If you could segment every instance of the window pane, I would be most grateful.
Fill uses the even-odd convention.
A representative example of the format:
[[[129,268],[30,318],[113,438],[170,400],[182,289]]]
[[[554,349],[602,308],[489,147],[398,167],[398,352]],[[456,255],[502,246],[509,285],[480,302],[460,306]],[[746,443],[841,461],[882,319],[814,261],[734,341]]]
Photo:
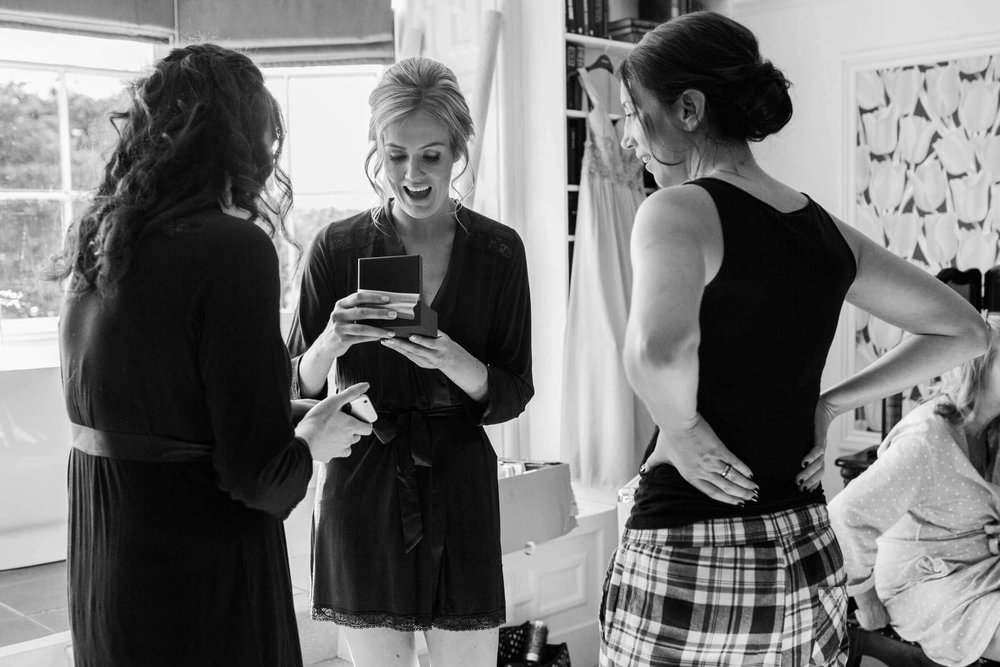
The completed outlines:
[[[61,203],[57,201],[0,200],[0,316],[6,318],[49,317],[57,315],[61,298],[60,286],[56,283],[43,280],[40,275],[41,270],[46,266],[51,255],[59,250],[62,242]]]
[[[110,121],[110,112],[126,109],[128,97],[125,91],[126,81],[116,77],[99,76],[67,75],[70,124],[70,147],[72,167],[72,190],[88,190],[98,186],[105,165],[118,139],[117,133]]]
[[[54,73],[7,69],[0,69],[0,189],[60,189],[59,122],[56,90],[57,78]]]
[[[296,200],[290,223],[292,235],[302,248],[301,254],[283,240],[275,242],[279,256],[283,293],[281,308],[286,309],[294,309],[297,302],[305,253],[317,233],[330,222],[348,217],[371,207],[375,202],[374,197],[359,197],[307,196]]]
[[[374,74],[364,75],[334,76],[312,76],[290,79],[288,116],[290,149],[289,154],[295,193],[347,192],[365,192],[371,190],[364,172],[364,162],[368,149],[367,137],[369,116],[367,99],[377,80]]]

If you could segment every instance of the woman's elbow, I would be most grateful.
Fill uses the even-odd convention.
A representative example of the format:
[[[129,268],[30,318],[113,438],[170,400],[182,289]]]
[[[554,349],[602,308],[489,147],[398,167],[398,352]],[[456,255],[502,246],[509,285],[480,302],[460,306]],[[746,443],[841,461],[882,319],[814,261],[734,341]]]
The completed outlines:
[[[987,352],[990,342],[990,329],[985,320],[978,316],[971,318],[962,335],[963,339],[966,343],[974,356],[979,356]]]
[[[699,338],[695,333],[682,336],[654,336],[635,333],[626,337],[626,342],[623,352],[623,362],[626,374],[634,386],[648,376],[654,376],[665,370],[678,368],[697,358]]]

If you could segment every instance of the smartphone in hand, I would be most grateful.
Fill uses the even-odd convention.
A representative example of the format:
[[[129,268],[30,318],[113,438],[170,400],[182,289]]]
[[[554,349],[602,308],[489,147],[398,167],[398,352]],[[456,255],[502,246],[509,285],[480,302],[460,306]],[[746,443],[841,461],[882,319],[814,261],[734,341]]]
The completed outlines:
[[[361,421],[368,423],[373,423],[377,420],[378,416],[370,400],[367,395],[363,395],[343,406],[342,410],[346,413]]]

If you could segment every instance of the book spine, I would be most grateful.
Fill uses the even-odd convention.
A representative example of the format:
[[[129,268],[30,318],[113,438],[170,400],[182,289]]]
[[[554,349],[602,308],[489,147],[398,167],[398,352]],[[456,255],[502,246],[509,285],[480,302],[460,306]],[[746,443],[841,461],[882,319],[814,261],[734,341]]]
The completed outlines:
[[[596,0],[586,0],[588,21],[587,24],[587,34],[591,36],[596,36],[598,32],[597,27],[599,24],[598,15],[596,12]]]
[[[576,90],[579,85],[577,78],[573,75],[576,65],[576,46],[572,44],[566,44],[566,104],[568,109],[577,109],[576,102],[577,97]]]
[[[593,4],[593,13],[595,29],[594,33],[596,37],[606,38],[608,33],[607,28],[607,5],[606,0],[592,0]]]
[[[584,30],[584,25],[583,8],[585,5],[586,0],[572,0],[574,5],[574,33],[583,34]]]
[[[565,0],[566,6],[566,18],[565,22],[566,24],[565,29],[567,33],[575,32],[575,23],[574,0]]]
[[[581,12],[582,22],[582,28],[581,33],[585,35],[592,35],[590,11],[590,0],[582,0],[581,3],[582,14]]]

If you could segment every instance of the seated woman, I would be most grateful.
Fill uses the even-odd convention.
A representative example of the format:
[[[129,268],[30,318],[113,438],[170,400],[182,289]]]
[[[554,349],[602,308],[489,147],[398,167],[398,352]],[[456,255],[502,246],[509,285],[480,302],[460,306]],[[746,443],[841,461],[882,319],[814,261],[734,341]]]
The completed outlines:
[[[987,353],[945,374],[936,397],[914,409],[893,428],[879,448],[877,461],[829,503],[830,520],[844,552],[849,593],[857,600],[860,626],[870,630],[890,624],[902,638],[919,644],[928,657],[946,666],[968,665],[981,657],[1000,658],[1000,552],[997,541],[1000,525],[1000,466],[996,465],[1000,420],[1000,319],[990,318],[990,343]]]

